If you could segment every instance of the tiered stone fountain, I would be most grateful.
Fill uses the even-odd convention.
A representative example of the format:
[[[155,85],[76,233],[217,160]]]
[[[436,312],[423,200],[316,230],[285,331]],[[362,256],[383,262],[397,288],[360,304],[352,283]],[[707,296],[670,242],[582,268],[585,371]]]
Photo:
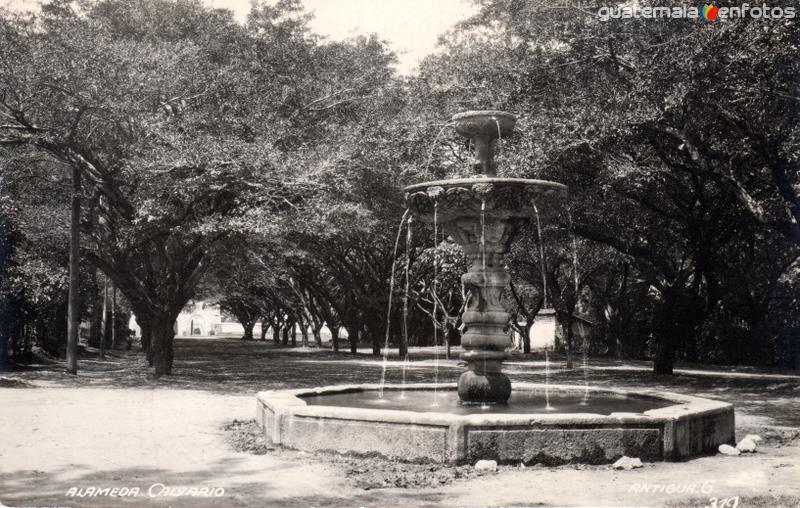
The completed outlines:
[[[511,383],[501,369],[502,362],[506,357],[505,351],[511,344],[509,325],[510,316],[501,302],[502,294],[511,279],[501,263],[521,223],[540,213],[549,212],[566,193],[566,186],[548,181],[497,177],[494,149],[497,139],[511,137],[516,121],[515,115],[498,111],[475,111],[456,115],[453,119],[457,133],[470,139],[475,148],[475,159],[472,165],[476,174],[471,178],[428,182],[406,188],[408,208],[417,219],[430,223],[437,220],[454,241],[460,245],[471,262],[470,270],[462,276],[462,281],[469,293],[468,303],[462,317],[465,328],[461,343],[464,351],[461,357],[469,366],[458,382],[458,394],[464,403],[505,403],[511,395]]]
[[[633,393],[615,389],[517,383],[513,387],[501,368],[510,340],[509,317],[500,298],[510,279],[501,262],[522,222],[557,209],[568,189],[556,182],[497,177],[493,153],[497,139],[511,136],[516,117],[500,111],[474,111],[454,116],[455,131],[471,139],[475,148],[474,175],[468,178],[426,182],[405,188],[409,210],[419,221],[441,223],[449,236],[462,246],[472,263],[461,279],[470,292],[462,319],[465,326],[462,359],[469,365],[456,384],[375,385],[369,384],[259,392],[257,417],[269,442],[297,449],[373,454],[406,461],[462,463],[491,458],[502,462],[560,464],[570,462],[605,463],[626,455],[647,460],[677,460],[713,450],[720,444],[733,442],[734,424],[733,407],[727,403],[651,390]]]

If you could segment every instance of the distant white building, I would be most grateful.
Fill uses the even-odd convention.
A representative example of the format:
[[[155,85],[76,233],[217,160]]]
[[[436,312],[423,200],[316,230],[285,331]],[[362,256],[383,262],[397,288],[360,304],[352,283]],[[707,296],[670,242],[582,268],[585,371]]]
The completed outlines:
[[[532,350],[537,351],[548,349],[553,350],[556,346],[556,322],[555,315],[551,310],[547,309],[536,316],[534,323],[529,333],[530,346]],[[522,334],[514,328],[511,328],[513,349],[522,350],[523,348]],[[525,327],[525,321],[520,324]]]
[[[571,326],[576,341],[580,344],[591,337],[595,324],[591,321],[578,316],[571,316],[565,319],[558,317],[553,309],[543,309],[536,317],[529,334],[531,349],[535,351],[554,350],[561,348],[565,339],[566,331],[566,326]],[[514,349],[522,349],[522,335],[514,328],[512,334]]]
[[[176,336],[241,336],[245,332],[241,324],[226,316],[216,304],[212,304],[202,301],[190,301],[178,316],[175,326]],[[141,329],[135,319],[135,315],[132,315],[129,323],[129,327],[137,338],[141,336]],[[254,335],[260,334],[260,322],[254,326]]]

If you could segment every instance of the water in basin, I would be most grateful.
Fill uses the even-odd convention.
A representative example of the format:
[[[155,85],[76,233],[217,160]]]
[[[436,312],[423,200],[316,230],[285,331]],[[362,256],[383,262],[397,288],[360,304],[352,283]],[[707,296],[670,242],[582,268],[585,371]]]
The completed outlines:
[[[452,390],[410,390],[402,391],[391,390],[385,391],[382,399],[377,392],[354,391],[319,395],[309,395],[300,397],[311,405],[374,409],[451,413],[456,414],[540,414],[563,413],[588,413],[606,415],[616,412],[638,413],[676,404],[664,399],[639,395],[627,395],[603,392],[591,392],[587,394],[583,390],[569,391],[550,391],[549,398],[553,410],[546,410],[545,390],[519,390],[513,392],[507,404],[482,405],[468,405],[462,404],[456,391]]]

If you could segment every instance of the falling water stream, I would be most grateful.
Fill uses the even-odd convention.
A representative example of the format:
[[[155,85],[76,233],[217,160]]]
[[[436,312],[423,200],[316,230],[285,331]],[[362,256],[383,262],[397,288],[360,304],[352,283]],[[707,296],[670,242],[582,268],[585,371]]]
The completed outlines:
[[[438,407],[438,387],[439,365],[438,342],[438,326],[437,322],[438,306],[438,247],[437,243],[438,235],[438,201],[434,201],[434,234],[433,243],[434,249],[433,254],[434,276],[432,284],[434,304],[433,315],[434,337],[434,396],[433,405]]]
[[[395,282],[394,260],[396,260],[403,224],[408,217],[408,226],[410,231],[410,225],[411,219],[407,208],[401,219],[396,237],[393,254],[390,281],[390,290],[388,299],[386,327],[385,341],[383,354],[382,369],[379,391],[379,397],[383,398],[388,358],[389,342],[392,306],[392,301]]]
[[[404,358],[403,371],[403,379],[405,380],[406,370],[408,362],[408,356],[407,352],[408,342],[408,319],[409,311],[408,304],[410,280],[410,263],[411,247],[413,236],[412,227],[413,217],[409,217],[407,224],[406,249],[405,262],[405,280],[403,306],[403,323],[402,330],[403,342],[406,347],[406,354]],[[401,392],[401,397],[405,397],[405,381]]]
[[[549,379],[550,375],[549,370],[549,360],[548,349],[545,345],[545,393],[546,405],[545,409],[548,411],[554,410],[554,407],[550,405],[549,388]]]
[[[582,367],[583,371],[584,391],[583,397],[580,405],[588,405],[589,392],[588,377],[587,371],[588,371],[587,343],[585,336],[585,332],[583,327],[583,323],[579,323],[579,327],[581,331],[581,335],[583,336],[583,350]]]
[[[498,118],[493,116],[492,119],[495,123],[497,128],[498,140],[498,150],[497,154],[498,156],[503,153],[503,142],[500,124],[499,123]]]
[[[539,212],[535,202],[532,203],[536,220],[536,226],[538,239],[539,243],[541,271],[543,290],[543,308],[548,308],[547,301],[547,285],[545,263],[545,256],[542,232]],[[549,368],[549,358],[547,345],[545,347],[545,381],[546,403],[546,410],[551,411],[554,409],[549,402],[549,379],[550,375]]]
[[[480,245],[482,261],[482,268],[483,272],[482,275],[485,282],[486,278],[486,260],[485,237],[485,199],[481,199],[481,203],[480,226],[481,227],[480,236]]]
[[[480,227],[481,227],[480,236],[480,246],[482,262],[482,283],[486,284],[487,279],[486,258],[485,233],[485,207],[486,203],[484,197],[481,200]],[[483,371],[486,372],[486,359],[483,359]]]
[[[404,357],[402,367],[402,379],[401,392],[399,398],[404,400],[406,397],[405,393],[408,365],[408,353]]]
[[[572,267],[574,288],[576,303],[576,308],[579,292],[578,257],[577,239],[574,230],[574,226],[572,217],[568,206],[566,210],[569,224],[569,230],[572,247]],[[588,373],[588,346],[584,326],[582,322],[578,320],[578,326],[580,330],[582,341],[582,364],[584,387],[584,396],[581,405],[587,405],[589,396]]]
[[[431,162],[434,151],[443,132],[449,127],[456,125],[452,122],[444,125],[439,131],[436,136],[429,152],[429,153],[424,170],[424,174],[428,174],[429,167]]]
[[[535,202],[532,203],[536,220],[536,226],[538,239],[539,243],[540,257],[541,272],[543,288],[543,308],[548,308],[547,303],[547,286],[545,262],[545,257],[539,212]]]

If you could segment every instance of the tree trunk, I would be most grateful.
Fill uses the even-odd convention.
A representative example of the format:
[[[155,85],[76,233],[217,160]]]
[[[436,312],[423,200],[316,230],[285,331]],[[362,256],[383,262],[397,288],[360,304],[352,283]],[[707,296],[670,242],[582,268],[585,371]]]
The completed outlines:
[[[275,345],[279,345],[280,343],[280,327],[276,322],[272,322],[272,329],[273,341]]]
[[[678,302],[681,296],[670,288],[662,294],[663,298],[660,306],[656,309],[652,325],[655,342],[654,347],[654,358],[653,373],[657,375],[672,375],[677,339],[676,335],[680,326],[677,319],[687,319],[689,316],[678,316],[676,311],[679,307]]]
[[[372,352],[373,356],[381,356],[381,343],[380,338],[378,333],[374,333],[373,328],[368,325],[364,325],[363,331],[365,340],[370,341],[372,345]]]
[[[297,343],[297,326],[296,328],[297,323],[293,321],[291,326],[290,333],[291,333],[290,337],[291,345],[292,347],[296,347]]]
[[[408,355],[408,345],[407,336],[402,333],[398,341],[398,353],[401,358],[403,358]]]
[[[9,338],[4,334],[0,332],[0,372],[10,371],[11,369],[8,352],[9,350],[8,346],[9,342]]]
[[[77,355],[79,324],[79,295],[80,245],[80,234],[79,230],[80,224],[81,196],[81,175],[78,168],[72,167],[72,192],[70,226],[69,275],[68,312],[68,323],[66,356],[67,372],[71,374],[77,374]]]
[[[308,348],[309,344],[308,325],[305,320],[299,320],[298,325],[300,329],[301,334],[302,342],[301,344],[303,348]]]
[[[331,333],[331,341],[333,350],[336,354],[339,350],[339,339],[340,327],[336,326],[332,326],[328,325],[329,329]]]
[[[11,305],[10,303],[0,302],[0,372],[4,372],[10,370],[9,354],[8,356],[10,338],[8,333],[12,328],[8,314],[8,309]]]
[[[408,319],[409,311],[408,295],[406,294],[403,299],[403,318],[401,324],[401,335],[398,342],[398,352],[400,357],[404,358],[408,355],[409,341]]]
[[[88,309],[90,313],[89,318],[89,333],[88,346],[99,348],[102,331],[102,308],[100,302],[100,288],[97,281],[97,270],[92,270],[90,280],[91,281],[88,298],[89,302]]]
[[[666,323],[662,322],[654,327],[653,335],[655,340],[654,349],[654,356],[653,373],[657,375],[673,375],[673,369],[675,352],[674,343],[674,329],[670,326],[666,326]]]
[[[290,330],[292,333],[292,345],[294,345],[295,340],[293,335],[294,329],[294,322],[290,320],[284,324],[282,332],[282,344],[286,347],[289,343],[289,338]]]
[[[241,340],[254,340],[253,333],[255,322],[253,321],[242,321],[242,325],[244,329],[244,333]]]
[[[260,339],[261,341],[265,341],[269,324],[268,320],[264,319],[261,320]]]
[[[400,338],[397,342],[397,353],[401,358],[405,358],[408,354],[408,314],[404,305],[403,314],[403,321],[400,326]]]
[[[141,331],[141,341],[142,349],[145,353],[149,368],[153,366],[153,329],[149,321],[150,320],[140,320],[139,324]],[[140,319],[138,315],[136,319]]]
[[[535,317],[530,317],[526,319],[526,323],[524,329],[524,333],[522,338],[523,342],[523,354],[531,354],[531,341],[530,334],[533,327],[535,321]]]
[[[451,350],[452,346],[457,342],[460,342],[460,331],[455,323],[451,324],[447,333],[446,344],[446,359],[450,359],[452,355]]]
[[[566,369],[574,369],[573,352],[573,345],[574,339],[572,327],[568,317],[565,319],[566,323],[562,325],[564,327],[566,359]]]
[[[672,375],[674,366],[674,351],[669,342],[672,341],[668,338],[662,338],[657,341],[655,348],[654,357],[653,373],[657,375]]]
[[[103,287],[103,298],[101,322],[101,332],[99,354],[100,358],[105,358],[106,345],[109,334],[109,327],[110,323],[109,316],[108,293],[108,277],[104,274]]]
[[[174,355],[174,335],[175,337],[174,325],[175,319],[171,316],[160,316],[154,320],[151,332],[153,366],[155,369],[155,376],[159,377],[163,375],[171,375],[172,371]]]
[[[322,348],[322,341],[321,332],[322,324],[316,325],[316,323],[312,329],[312,332],[316,346],[319,348]]]
[[[111,309],[111,347],[115,349],[119,349],[118,339],[119,335],[117,332],[117,290],[112,280],[111,285],[112,290]]]
[[[349,346],[350,351],[353,355],[357,354],[357,351],[359,339],[359,331],[360,325],[358,326],[347,327]]]
[[[32,361],[32,336],[34,332],[31,328],[33,327],[26,324],[25,329],[23,344],[22,356],[26,363]]]

